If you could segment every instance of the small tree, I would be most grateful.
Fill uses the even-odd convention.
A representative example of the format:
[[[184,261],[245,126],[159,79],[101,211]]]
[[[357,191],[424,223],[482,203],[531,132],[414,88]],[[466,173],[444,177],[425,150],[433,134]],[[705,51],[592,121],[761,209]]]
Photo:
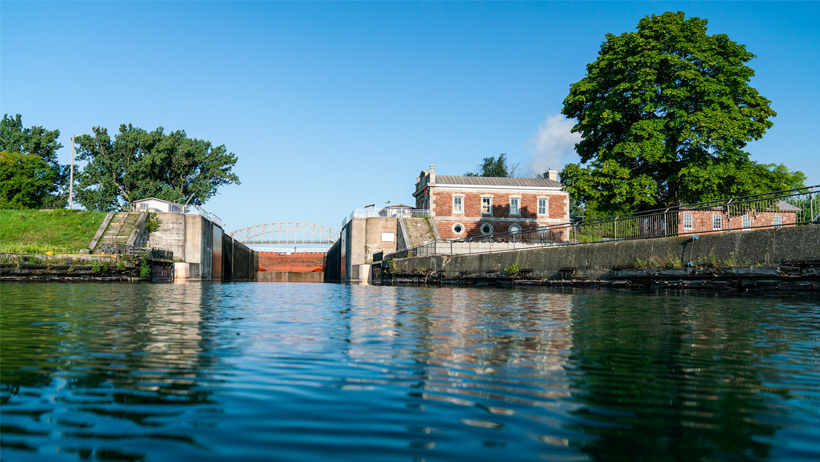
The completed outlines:
[[[755,56],[743,46],[729,39],[725,34],[706,35],[707,21],[695,17],[686,19],[683,11],[642,18],[635,32],[619,35],[607,34],[596,61],[588,65],[586,77],[571,86],[561,113],[578,121],[572,129],[583,137],[575,146],[582,164],[567,164],[560,176],[569,193],[586,204],[588,213],[617,213],[761,192],[801,184],[805,177],[799,172],[791,172],[783,165],[761,165],[749,160],[749,154],[743,151],[747,143],[760,138],[773,123],[768,119],[776,116],[769,101],[748,84],[755,72],[745,64]]]
[[[506,158],[506,153],[501,153],[497,159],[494,157],[485,157],[482,163],[475,172],[469,172],[464,175],[466,176],[481,177],[515,177],[519,166],[519,164],[509,164]]]

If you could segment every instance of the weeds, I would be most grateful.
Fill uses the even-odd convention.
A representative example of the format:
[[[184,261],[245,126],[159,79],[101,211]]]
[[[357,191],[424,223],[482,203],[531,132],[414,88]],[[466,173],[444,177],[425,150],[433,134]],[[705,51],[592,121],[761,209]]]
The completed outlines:
[[[141,265],[140,272],[140,278],[146,278],[150,276],[151,272],[151,267],[144,263]]]
[[[96,259],[95,259],[91,261],[92,270],[91,268],[92,273],[100,273],[102,269],[102,265],[100,261]]]
[[[148,212],[148,217],[145,226],[147,231],[150,233],[157,231],[162,224],[162,220],[158,217],[156,212]]]
[[[118,271],[123,271],[125,268],[125,264],[123,260],[119,260],[116,266]]]
[[[675,259],[670,260],[665,266],[670,269],[675,268],[680,268],[683,266],[681,261],[679,259],[675,258]]]
[[[514,262],[506,268],[505,267],[505,272],[509,275],[511,276],[516,274],[520,271],[517,262]]]
[[[641,269],[646,268],[649,264],[649,262],[648,261],[644,261],[639,258],[636,257],[635,259],[634,266]]]

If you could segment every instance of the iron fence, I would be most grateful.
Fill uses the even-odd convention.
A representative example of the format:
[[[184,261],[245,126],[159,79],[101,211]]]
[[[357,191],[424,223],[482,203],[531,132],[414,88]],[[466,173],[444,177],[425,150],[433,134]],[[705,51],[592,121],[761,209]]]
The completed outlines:
[[[426,209],[389,209],[385,208],[379,212],[379,216],[384,217],[392,217],[415,218],[424,218],[430,216],[430,210]]]
[[[385,260],[418,256],[471,254],[521,250],[540,247],[574,245],[614,241],[717,233],[769,228],[781,228],[813,224],[820,225],[820,186],[808,187],[685,205],[589,220],[538,227],[512,232],[499,233],[456,240],[430,242],[385,256]]]
[[[137,256],[149,258],[153,260],[166,260],[173,261],[173,252],[169,250],[152,247],[153,248],[143,247],[136,247],[132,245],[117,243],[114,244],[102,244],[100,247],[100,252],[113,255],[117,254],[130,257]]]

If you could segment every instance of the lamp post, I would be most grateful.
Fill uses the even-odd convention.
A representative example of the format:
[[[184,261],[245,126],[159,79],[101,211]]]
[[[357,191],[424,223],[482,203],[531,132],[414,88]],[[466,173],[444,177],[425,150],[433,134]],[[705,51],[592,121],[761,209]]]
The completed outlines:
[[[70,173],[70,181],[69,204],[69,210],[73,209],[73,177],[74,163],[75,145],[74,141],[76,137],[92,134],[91,132],[78,135],[71,137],[72,143],[72,151]]]

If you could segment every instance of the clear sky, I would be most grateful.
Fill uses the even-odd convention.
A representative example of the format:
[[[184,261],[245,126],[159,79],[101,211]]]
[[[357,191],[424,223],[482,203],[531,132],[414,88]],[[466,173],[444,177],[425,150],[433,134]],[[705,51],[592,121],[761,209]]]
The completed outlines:
[[[204,207],[222,217],[227,231],[266,222],[295,221],[339,227],[344,216],[369,203],[414,203],[412,196],[416,175],[433,163],[437,173],[459,175],[475,169],[484,157],[506,153],[525,177],[575,160],[568,122],[558,115],[570,85],[583,77],[586,63],[594,61],[605,34],[634,31],[640,17],[676,10],[709,20],[709,34],[724,33],[759,56],[748,64],[757,72],[751,84],[772,103],[778,115],[765,137],[747,147],[754,161],[783,163],[808,175],[808,184],[820,184],[820,150],[817,139],[820,95],[820,2],[711,2],[499,2],[332,2],[16,2],[0,1],[0,113],[22,114],[25,126],[39,125],[61,131],[61,162],[70,162],[70,137],[102,125],[114,133],[123,122],[147,129],[185,130],[189,136],[224,145],[240,158],[235,169],[243,184],[224,187]]]

